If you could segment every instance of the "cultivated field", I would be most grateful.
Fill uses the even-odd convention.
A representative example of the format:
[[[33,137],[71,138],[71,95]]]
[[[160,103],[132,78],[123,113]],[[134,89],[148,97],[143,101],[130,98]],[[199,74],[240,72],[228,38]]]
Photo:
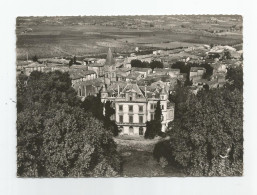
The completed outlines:
[[[140,21],[132,17],[125,17],[123,24],[115,18],[105,18],[104,22],[100,18],[92,20],[95,23],[72,23],[72,17],[68,17],[64,20],[63,18],[46,18],[42,17],[34,18],[18,18],[16,31],[17,37],[17,59],[25,60],[27,53],[30,59],[35,55],[41,58],[50,57],[62,57],[71,55],[84,56],[96,54],[105,54],[108,47],[111,47],[115,53],[126,53],[133,52],[137,46],[142,50],[153,49],[153,48],[170,49],[178,47],[183,47],[192,46],[195,44],[212,44],[233,45],[242,43],[242,35],[241,31],[220,33],[215,34],[208,32],[208,29],[214,25],[219,29],[223,31],[228,31],[234,23],[230,20],[225,21],[217,20],[221,24],[211,24],[207,23],[203,25],[194,21],[186,21],[190,17],[182,18],[171,17],[168,21],[163,21],[159,18],[152,20],[146,18]],[[128,26],[136,20],[137,28]],[[155,26],[151,28],[147,26],[147,22],[152,22]],[[129,24],[123,28],[126,22]],[[204,17],[202,20],[207,21]]]

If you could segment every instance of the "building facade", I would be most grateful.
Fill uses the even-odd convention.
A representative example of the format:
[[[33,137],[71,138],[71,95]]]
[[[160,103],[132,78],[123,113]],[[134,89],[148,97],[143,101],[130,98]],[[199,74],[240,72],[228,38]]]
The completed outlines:
[[[158,100],[160,102],[162,113],[162,131],[165,132],[169,122],[171,122],[174,118],[174,104],[168,100],[168,93],[163,87],[161,90],[153,92],[147,91],[146,85],[144,90],[135,83],[129,83],[122,89],[117,85],[117,89],[111,92],[110,92],[104,85],[101,92],[101,100],[104,104],[107,100],[113,102],[113,106],[115,109],[115,121],[119,128],[121,132],[120,134],[127,135],[138,135],[143,136],[146,130],[146,122],[154,119],[154,115]]]

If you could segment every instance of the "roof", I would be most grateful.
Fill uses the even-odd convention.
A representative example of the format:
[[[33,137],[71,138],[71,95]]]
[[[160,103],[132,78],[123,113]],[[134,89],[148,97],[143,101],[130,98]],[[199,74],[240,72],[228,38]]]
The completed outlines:
[[[96,74],[94,71],[90,70],[78,70],[74,69],[76,70],[69,70],[69,74],[71,79],[77,79],[82,78],[88,75],[92,74]]]
[[[152,69],[150,68],[142,68],[132,67],[133,72],[134,71],[141,72],[147,72]]]
[[[114,59],[110,48],[109,47],[106,59],[105,65],[111,65],[115,64],[115,60]]]
[[[47,67],[45,66],[47,65],[43,64],[37,62],[33,62],[24,67],[27,68],[40,67]]]
[[[94,63],[92,64],[88,64],[88,66],[93,67],[103,67],[105,65],[98,63]]]
[[[75,83],[73,87],[76,89],[80,86],[85,86],[83,87],[87,86],[91,86],[100,87],[103,85],[103,81],[101,79],[97,78],[95,79],[86,81],[82,81]]]
[[[132,72],[126,77],[129,79],[137,79],[141,74],[137,72]]]
[[[134,83],[128,83],[122,91],[122,93],[130,92],[134,92],[138,94],[141,94],[143,97],[144,95],[138,85]]]
[[[190,72],[197,72],[199,70],[207,70],[205,68],[201,67],[191,67],[190,70]]]

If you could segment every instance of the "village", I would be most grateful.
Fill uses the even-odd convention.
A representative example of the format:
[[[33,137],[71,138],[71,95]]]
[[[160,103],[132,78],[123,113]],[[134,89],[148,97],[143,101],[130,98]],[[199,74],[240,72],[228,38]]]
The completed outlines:
[[[17,61],[17,74],[24,74],[28,77],[33,71],[48,72],[57,71],[68,72],[72,83],[72,87],[76,90],[78,97],[83,101],[89,96],[96,96],[100,93],[102,102],[111,101],[116,113],[111,118],[118,126],[121,135],[127,135],[144,136],[146,129],[146,122],[154,119],[154,112],[158,101],[160,101],[162,112],[162,132],[165,132],[168,125],[174,118],[174,112],[176,105],[169,100],[169,95],[175,92],[176,86],[184,86],[188,88],[191,93],[196,95],[200,90],[210,90],[214,88],[221,88],[228,82],[226,76],[228,68],[242,66],[243,64],[243,55],[242,50],[237,50],[231,46],[211,45],[199,45],[190,47],[183,47],[167,50],[155,50],[149,54],[142,54],[139,47],[135,47],[135,52],[125,55],[113,54],[114,48],[108,48],[106,52],[106,58],[86,58],[82,59],[75,56],[64,58],[38,58],[34,55],[33,60]]]

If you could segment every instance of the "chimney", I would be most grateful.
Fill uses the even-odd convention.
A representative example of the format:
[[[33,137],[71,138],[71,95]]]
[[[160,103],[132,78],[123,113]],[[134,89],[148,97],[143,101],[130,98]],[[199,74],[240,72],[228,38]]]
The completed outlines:
[[[147,98],[147,87],[146,89],[147,85],[145,85],[145,98]]]

